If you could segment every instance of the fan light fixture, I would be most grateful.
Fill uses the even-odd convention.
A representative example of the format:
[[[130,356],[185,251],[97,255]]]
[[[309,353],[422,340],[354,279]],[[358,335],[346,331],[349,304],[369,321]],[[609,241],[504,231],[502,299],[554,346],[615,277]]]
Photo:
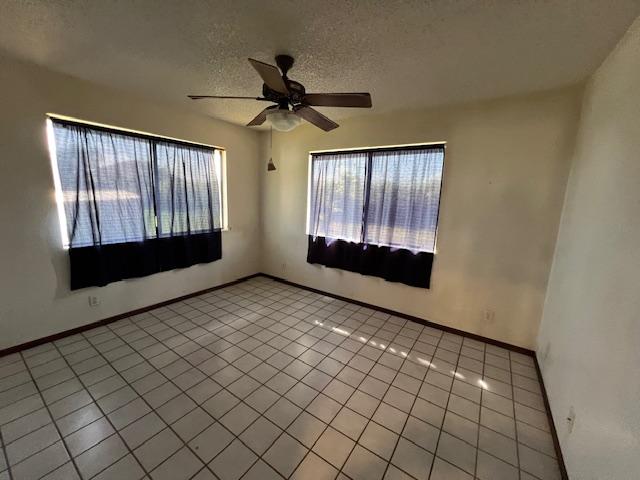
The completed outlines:
[[[302,118],[298,117],[293,111],[281,109],[277,109],[267,114],[267,118],[275,130],[283,132],[287,132],[292,130],[296,127],[302,122]]]
[[[188,95],[192,100],[213,99],[229,99],[252,100],[276,104],[265,108],[246,126],[258,126],[264,124],[268,119],[275,130],[286,132],[292,130],[304,120],[327,132],[336,129],[339,125],[312,107],[337,107],[372,108],[371,95],[365,92],[345,93],[307,93],[305,88],[301,83],[288,78],[288,72],[294,63],[293,57],[286,55],[277,55],[275,59],[277,67],[251,58],[247,59],[260,76],[263,82],[262,89],[262,96],[254,97],[206,95]]]

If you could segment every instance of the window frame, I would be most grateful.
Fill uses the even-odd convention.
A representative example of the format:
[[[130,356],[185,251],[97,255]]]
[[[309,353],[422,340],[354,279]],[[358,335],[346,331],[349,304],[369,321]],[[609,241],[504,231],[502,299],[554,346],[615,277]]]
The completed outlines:
[[[437,254],[437,248],[439,227],[440,213],[442,206],[442,197],[444,182],[446,164],[445,160],[446,156],[447,142],[433,142],[387,146],[363,147],[340,149],[310,151],[308,155],[307,194],[306,219],[305,232],[307,236],[311,236],[311,208],[314,156],[330,155],[335,154],[349,154],[366,153],[369,155],[368,160],[368,167],[365,178],[365,197],[363,211],[366,211],[370,194],[371,182],[371,167],[372,155],[376,152],[389,152],[419,150],[423,150],[430,147],[440,147],[444,150],[438,200],[438,208],[436,214],[436,225],[434,235],[433,251],[425,250],[419,250],[428,253]],[[365,244],[367,225],[363,214],[362,227],[362,231],[360,244]],[[396,249],[411,249],[405,246],[397,246],[368,243],[372,245],[384,246]],[[350,240],[339,238],[336,240],[350,241]]]
[[[66,214],[64,208],[64,198],[56,148],[56,143],[53,122],[64,123],[135,138],[163,142],[168,142],[189,147],[196,147],[210,149],[214,157],[214,164],[213,168],[219,175],[220,186],[219,190],[220,212],[220,232],[229,231],[227,188],[227,160],[226,149],[222,147],[179,139],[172,137],[155,134],[83,120],[72,117],[50,113],[46,113],[46,136],[52,170],[56,204],[61,235],[62,248],[67,251],[70,247],[70,240],[68,236],[68,228]],[[157,226],[158,219],[156,210],[155,221]],[[220,160],[216,162],[216,154]]]

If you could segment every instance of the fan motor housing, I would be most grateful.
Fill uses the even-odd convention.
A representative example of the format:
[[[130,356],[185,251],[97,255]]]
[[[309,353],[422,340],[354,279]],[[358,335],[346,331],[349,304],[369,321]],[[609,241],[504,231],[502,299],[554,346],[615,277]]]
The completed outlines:
[[[281,103],[284,99],[292,104],[296,104],[301,102],[302,97],[305,93],[305,89],[303,85],[298,82],[285,77],[284,80],[286,83],[290,93],[287,95],[269,88],[266,84],[263,84],[262,93],[263,97],[275,103]]]

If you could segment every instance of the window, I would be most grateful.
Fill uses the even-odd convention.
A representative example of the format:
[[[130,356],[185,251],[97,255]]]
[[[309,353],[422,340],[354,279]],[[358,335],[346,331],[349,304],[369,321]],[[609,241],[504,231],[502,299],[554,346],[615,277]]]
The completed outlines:
[[[389,263],[397,250],[406,250],[414,254],[429,254],[431,259],[435,248],[444,158],[444,144],[354,151],[313,153],[311,163],[308,227],[307,232],[310,237],[310,249],[309,262],[341,267],[348,263],[345,269],[359,271],[365,268],[354,264],[355,252],[369,250],[358,257],[371,256],[372,251],[387,252],[385,262]],[[341,259],[326,259],[332,248]],[[347,246],[345,242],[356,245]],[[345,254],[350,261],[344,260]]]
[[[221,150],[210,147],[62,120],[55,118],[48,123],[58,203],[63,225],[63,242],[70,251],[72,288],[93,285],[102,285],[113,281],[220,259],[220,231],[223,225],[223,170]]]

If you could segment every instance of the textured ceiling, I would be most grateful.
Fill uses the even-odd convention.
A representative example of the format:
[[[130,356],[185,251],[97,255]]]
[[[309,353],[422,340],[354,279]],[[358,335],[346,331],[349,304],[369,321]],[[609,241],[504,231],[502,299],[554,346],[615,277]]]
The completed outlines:
[[[270,1],[248,0],[225,1],[185,0],[0,0],[0,50],[73,76],[175,103],[236,123],[245,123],[263,107],[262,103],[226,100],[193,102],[185,98],[185,94],[258,95],[262,84],[246,59],[250,56],[270,63],[275,53],[291,53],[297,60],[289,76],[303,83],[309,91],[371,91],[375,112],[457,103],[552,88],[578,82],[593,72],[640,12],[640,0],[430,0],[358,0]],[[320,109],[338,119],[369,111],[345,109]]]

